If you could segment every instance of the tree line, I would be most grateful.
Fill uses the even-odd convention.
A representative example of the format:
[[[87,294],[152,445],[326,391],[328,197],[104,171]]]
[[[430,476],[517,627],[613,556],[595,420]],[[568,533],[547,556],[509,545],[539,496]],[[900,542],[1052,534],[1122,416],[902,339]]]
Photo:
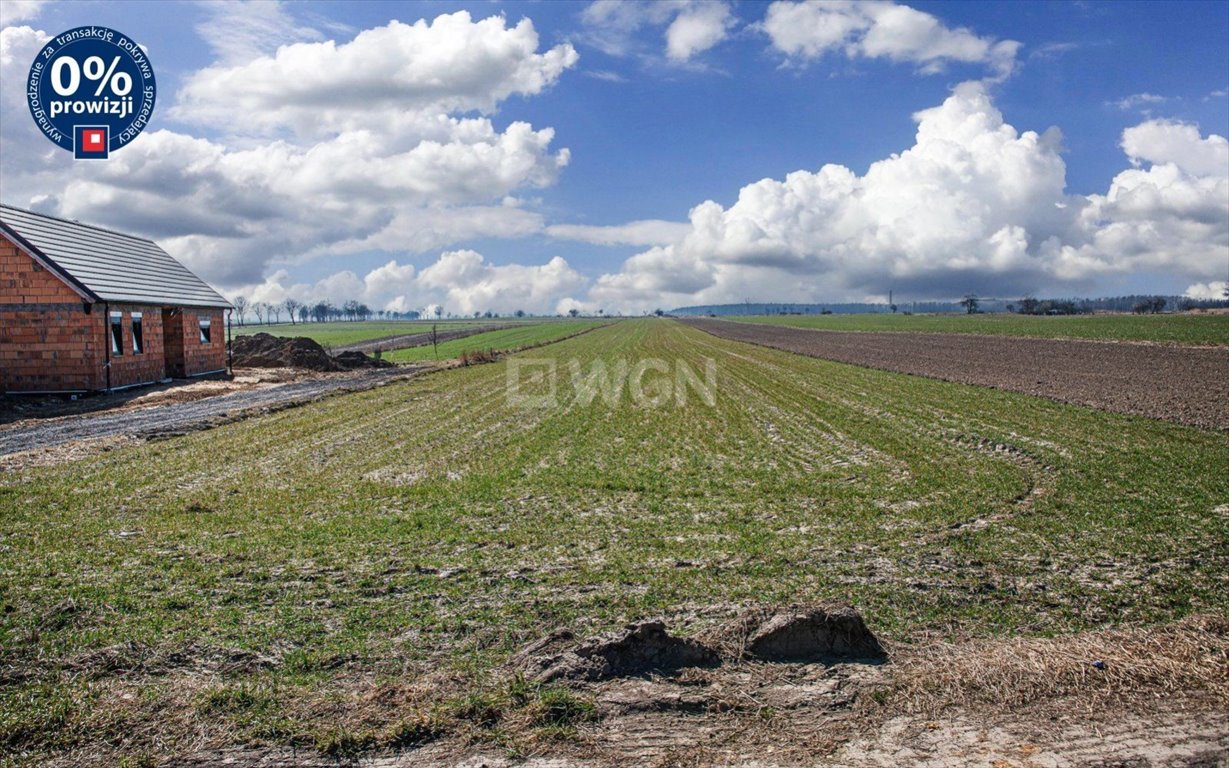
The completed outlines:
[[[1095,312],[1131,312],[1135,314],[1159,314],[1169,310],[1185,311],[1223,307],[1229,306],[1229,295],[1221,299],[1196,299],[1180,296],[1148,295],[1129,295],[1124,296],[1089,299],[1043,299],[1027,296],[1007,306],[1007,310],[1030,315],[1064,315],[1087,314]]]
[[[402,320],[435,319],[465,317],[493,319],[505,316],[491,311],[476,311],[471,314],[459,315],[446,311],[442,305],[434,305],[424,310],[395,311],[391,310],[372,310],[367,304],[354,300],[344,302],[340,307],[327,300],[304,303],[291,298],[280,302],[253,302],[241,295],[232,301],[238,325],[245,325],[249,316],[254,316],[257,325],[281,323],[285,317],[291,324],[310,321],[319,323],[328,322],[364,321],[376,318],[383,320]],[[505,315],[522,319],[530,315],[526,311],[519,309]],[[570,309],[566,316],[575,317],[580,315],[579,309]],[[595,316],[604,317],[605,311],[598,309]]]
[[[258,301],[254,303],[241,295],[232,301],[237,321],[241,325],[246,324],[249,314],[254,315],[258,324],[281,323],[284,315],[292,324],[299,322],[361,321],[370,319],[374,316],[385,317],[412,315],[413,319],[418,317],[418,313],[397,313],[382,310],[375,312],[366,304],[353,300],[345,302],[339,307],[326,300],[307,304],[290,298],[276,303]]]

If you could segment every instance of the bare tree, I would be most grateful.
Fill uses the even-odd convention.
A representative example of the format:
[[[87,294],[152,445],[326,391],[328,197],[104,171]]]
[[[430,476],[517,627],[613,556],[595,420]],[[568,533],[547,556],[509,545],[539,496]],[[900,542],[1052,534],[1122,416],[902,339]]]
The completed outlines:
[[[240,326],[244,326],[244,320],[246,313],[249,308],[249,302],[244,296],[237,296],[232,303],[235,309],[239,322]]]
[[[967,314],[973,314],[977,313],[979,305],[979,300],[975,294],[968,294],[961,299],[959,305],[965,308]]]
[[[300,305],[297,310],[300,322],[306,323],[310,317],[311,313],[311,309],[305,305]]]
[[[264,325],[265,323],[266,310],[267,306],[264,302],[254,302],[251,307],[257,318],[258,324]]]
[[[292,326],[295,322],[296,313],[302,305],[297,301],[291,298],[289,298],[282,302],[281,306],[288,313]]]

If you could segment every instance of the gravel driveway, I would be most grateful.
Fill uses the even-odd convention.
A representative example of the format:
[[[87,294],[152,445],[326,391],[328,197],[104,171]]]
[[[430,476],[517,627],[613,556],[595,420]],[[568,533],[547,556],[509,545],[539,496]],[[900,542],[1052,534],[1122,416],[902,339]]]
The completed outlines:
[[[242,391],[186,402],[178,402],[119,412],[102,412],[66,416],[43,420],[27,420],[0,427],[0,456],[31,450],[41,449],[78,441],[102,438],[127,437],[149,438],[198,430],[320,399],[334,394],[366,390],[415,375],[431,366],[401,366],[388,369],[362,370],[349,375],[306,380],[265,388]]]

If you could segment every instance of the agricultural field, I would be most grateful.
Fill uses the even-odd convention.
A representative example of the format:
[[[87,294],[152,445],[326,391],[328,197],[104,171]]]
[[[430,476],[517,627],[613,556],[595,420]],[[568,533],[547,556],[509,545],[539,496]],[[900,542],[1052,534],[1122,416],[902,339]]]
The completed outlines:
[[[234,326],[231,332],[236,335],[248,335],[262,332],[277,336],[308,337],[327,347],[337,347],[394,336],[429,332],[434,324],[439,332],[486,325],[505,325],[532,322],[524,319],[500,318],[499,319],[420,321],[377,321],[308,323]]]
[[[889,331],[979,334],[1116,341],[1140,341],[1196,345],[1229,345],[1229,314],[1192,314],[1147,315],[1106,314],[1074,316],[1031,316],[1011,314],[942,315],[917,315],[889,314],[752,316],[727,318],[735,321],[827,330],[880,332]]]
[[[1068,405],[1036,397],[840,364],[718,338],[669,319],[626,320],[486,365],[461,367],[165,440],[110,450],[61,465],[0,473],[0,760],[33,765],[142,765],[164,760],[242,746],[251,762],[284,754],[325,766],[355,755],[410,753],[410,766],[479,751],[498,761],[557,754],[591,765],[694,765],[763,758],[768,744],[786,764],[809,764],[841,754],[852,765],[881,764],[848,746],[887,723],[914,723],[922,737],[962,744],[949,729],[1022,711],[1042,724],[1106,714],[1096,733],[1143,729],[1180,715],[1192,739],[1225,731],[1229,599],[1229,472],[1229,444],[1224,433]],[[702,638],[753,610],[830,601],[852,604],[889,651],[888,665],[740,664],[624,682],[535,682],[513,664],[519,648],[562,629],[582,638],[655,617],[678,635]],[[652,361],[638,386],[601,387],[598,374]],[[1015,759],[1050,744],[1002,736]],[[513,379],[538,400],[509,398]]]
[[[382,355],[383,359],[401,363],[436,359],[447,360],[467,354],[516,350],[548,343],[597,327],[609,321],[579,320],[575,321],[558,321],[497,330],[442,342],[435,348],[428,344],[387,352]]]

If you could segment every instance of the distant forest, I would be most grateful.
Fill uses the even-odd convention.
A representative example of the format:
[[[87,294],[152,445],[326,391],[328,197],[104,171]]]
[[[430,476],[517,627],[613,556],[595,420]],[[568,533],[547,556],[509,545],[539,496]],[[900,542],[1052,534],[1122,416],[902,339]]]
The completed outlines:
[[[1030,297],[1018,299],[976,298],[976,311],[980,313],[1069,314],[1086,314],[1096,312],[1137,312],[1182,311],[1200,308],[1229,307],[1229,299],[1197,300],[1179,296],[1131,295],[1117,297],[1041,299]],[[861,314],[866,313],[891,313],[891,305],[884,303],[772,303],[745,302],[734,304],[702,305],[682,307],[669,311],[670,315],[689,316]],[[901,301],[896,304],[896,313],[965,313],[968,308],[966,303],[958,301]]]

